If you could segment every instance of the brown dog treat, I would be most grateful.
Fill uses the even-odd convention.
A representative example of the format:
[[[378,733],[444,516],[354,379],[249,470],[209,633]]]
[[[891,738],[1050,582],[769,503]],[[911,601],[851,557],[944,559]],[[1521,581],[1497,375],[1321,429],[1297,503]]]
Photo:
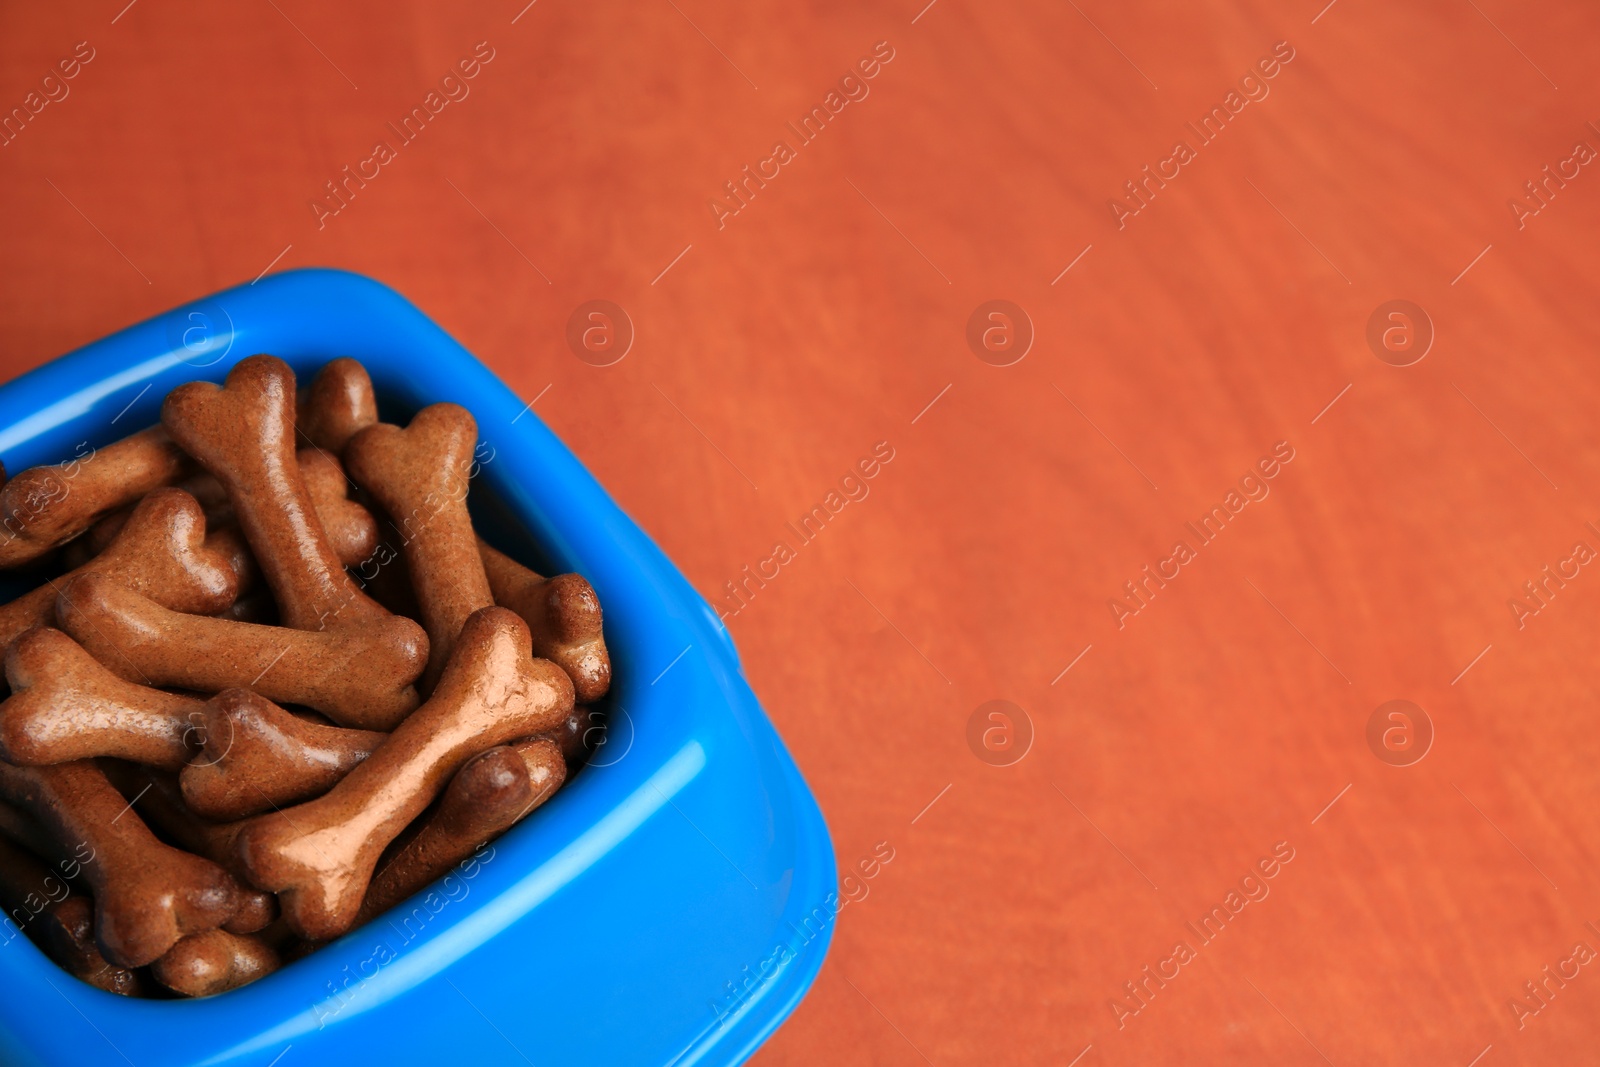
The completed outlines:
[[[376,548],[379,534],[377,522],[371,512],[348,496],[350,483],[340,462],[329,452],[307,447],[297,452],[297,460],[317,515],[338,558],[347,567],[357,566],[368,558]]]
[[[147,824],[167,841],[182,849],[211,860],[239,881],[238,905],[234,913],[221,927],[231,933],[246,934],[259,932],[278,918],[276,896],[248,886],[235,846],[242,823],[216,823],[200,817],[186,807],[176,775],[109,759],[101,764],[111,782],[131,803]]]
[[[38,466],[21,472],[0,488],[0,567],[11,567],[31,560],[87,530],[101,515],[137,501],[147,493],[178,480],[188,468],[188,460],[160,427],[153,427],[102,448],[82,458],[56,465]]]
[[[552,730],[539,735],[538,739],[549,740],[558,745],[564,758],[569,777],[585,764],[599,744],[603,742],[605,731],[604,713],[598,711],[591,705],[577,705],[564,723]]]
[[[183,766],[200,746],[203,702],[123,680],[108,670],[67,635],[56,629],[41,628],[29,631],[13,643],[6,654],[5,671],[13,695],[0,704],[0,758],[19,765],[53,764],[100,756],[111,756],[174,770]]]
[[[220,525],[209,524],[205,544],[207,549],[227,561],[237,577],[238,597],[262,588],[260,583],[261,573],[248,543],[240,530],[231,519]]]
[[[494,603],[466,505],[468,476],[477,439],[476,422],[464,408],[443,402],[420,410],[405,429],[384,422],[366,428],[348,443],[345,455],[350,475],[378,501],[405,540],[403,554],[431,647],[429,666],[424,675],[423,692],[431,692],[465,622],[473,612]]]
[[[533,635],[534,654],[558,664],[571,676],[579,703],[591,703],[607,693],[611,678],[611,664],[603,633],[601,605],[589,581],[574,573],[544,578],[479,539],[478,544],[495,603],[513,610],[527,622]]]
[[[255,934],[280,917],[276,895],[241,885],[240,901],[234,915],[219,928],[234,934]]]
[[[436,808],[416,835],[378,869],[366,893],[355,926],[397,904],[440,877],[484,843],[504,832],[548,795],[549,761],[565,770],[558,752],[550,742],[539,742],[549,747],[541,765],[543,779],[537,787],[522,755],[512,746],[498,746],[473,757],[455,774]]]
[[[4,912],[4,925],[25,933],[48,957],[77,978],[106,991],[124,995],[135,995],[139,985],[135,972],[108,964],[93,940],[92,904],[87,897],[73,893],[66,876],[45,866],[31,854],[4,840],[0,840],[0,906]]]
[[[364,729],[391,729],[420,702],[412,683],[426,661],[427,637],[414,621],[386,614],[361,628],[315,632],[243,623],[171,611],[104,576],[91,573],[64,587],[58,608],[61,627],[114,672],[153,684],[209,693],[237,687],[247,687],[277,702],[307,705],[343,725]]]
[[[450,777],[473,755],[507,741],[547,730],[563,721],[573,705],[570,679],[554,664],[532,658],[527,626],[511,612],[490,606],[471,615],[432,698],[396,728],[388,740],[324,796],[293,808],[253,819],[241,833],[239,846],[252,884],[280,892],[280,904],[291,925],[305,938],[328,939],[347,930],[356,917],[376,863],[384,848],[435,799]]]
[[[298,416],[298,426],[303,437],[317,447],[338,456],[355,435],[378,420],[377,406],[370,377],[364,367],[354,359],[342,357],[329,362],[319,370],[305,394]]]
[[[500,747],[516,753],[521,764],[508,763],[501,755],[499,767],[516,769],[518,777],[527,779],[526,791],[521,785],[502,789],[506,795],[497,796],[487,787],[492,773],[489,761],[463,777],[466,767],[457,776],[435,809],[406,828],[384,852],[378,865],[379,875],[374,884],[401,854],[411,852],[410,861],[418,858],[411,845],[426,832],[435,839],[435,846],[455,840],[465,843],[468,838],[475,839],[460,853],[459,860],[540,806],[571,776],[557,744],[547,732]],[[446,863],[419,880],[405,878],[405,864],[390,876],[411,884],[399,896],[407,896],[429,880],[442,874],[450,864]],[[466,827],[475,823],[480,826],[498,826],[492,833],[484,832],[481,837]],[[511,801],[518,794],[526,794],[520,808]],[[457,815],[440,817],[447,807],[455,807]],[[375,912],[363,904],[363,920]],[[391,903],[400,898],[381,892]],[[458,795],[453,804],[450,799],[453,790]]]
[[[248,357],[233,368],[222,387],[207,382],[190,382],[171,391],[163,404],[162,423],[175,441],[222,483],[287,627],[303,630],[358,626],[389,614],[359,590],[344,570],[317,517],[295,454],[294,374],[280,359],[265,355]]]
[[[298,718],[249,689],[235,688],[221,692],[204,706],[204,749],[180,775],[183,796],[191,810],[207,818],[221,820],[238,819],[294,804],[325,793],[388,738],[385,733],[318,725]]]
[[[65,848],[76,842],[90,849],[93,858],[84,861],[82,869],[94,892],[96,940],[106,958],[121,967],[140,967],[155,960],[183,936],[217,928],[236,911],[238,887],[231,876],[211,862],[160,842],[91,760],[43,767],[21,768],[0,762],[0,795],[32,812]]]
[[[518,816],[519,820],[548,800],[567,781],[567,764],[559,744],[544,737],[535,737],[515,742],[510,746],[522,760],[533,796],[529,807]]]
[[[0,839],[0,907],[5,915],[0,925],[25,933],[47,956],[75,977],[106,991],[130,996],[137,992],[138,982],[133,971],[107,964],[93,939],[92,904],[87,897],[73,893],[67,879],[15,845]],[[12,931],[0,945],[7,943],[16,935]]]
[[[183,938],[152,965],[151,974],[160,984],[189,997],[213,996],[242,986],[277,970],[281,963],[277,952],[260,938],[233,934],[223,930],[213,930]]]
[[[87,984],[108,992],[124,996],[141,996],[144,991],[139,972],[111,964],[102,955],[94,937],[94,905],[88,897],[75,895],[47,908],[39,918],[39,929],[35,939],[44,953],[66,971]]]
[[[314,448],[304,448],[297,453],[297,460],[315,513],[334,552],[345,566],[354,567],[368,559],[376,548],[378,535],[377,521],[365,507],[348,497],[350,484],[339,461],[327,453]],[[194,495],[205,511],[211,535],[236,526],[234,511],[220,482],[209,474],[200,474],[183,482],[180,487]],[[88,536],[95,537],[102,525],[115,519],[115,513],[95,525]],[[256,574],[252,558],[250,562],[252,577],[246,582],[245,589],[252,587]],[[241,571],[242,582],[247,580]]]
[[[509,745],[500,745],[472,757],[454,775],[435,808],[410,826],[384,854],[373,875],[354,925],[360,925],[434,881],[480,845],[499,835],[531,808],[535,794],[522,759]]]
[[[73,578],[90,573],[114,575],[117,580],[175,611],[209,614],[227,607],[237,596],[237,578],[225,559],[204,547],[204,518],[198,504],[187,494],[172,488],[158,488],[144,498],[110,547],[78,569],[0,607],[0,646],[7,645],[30,627],[52,625],[58,593]]]

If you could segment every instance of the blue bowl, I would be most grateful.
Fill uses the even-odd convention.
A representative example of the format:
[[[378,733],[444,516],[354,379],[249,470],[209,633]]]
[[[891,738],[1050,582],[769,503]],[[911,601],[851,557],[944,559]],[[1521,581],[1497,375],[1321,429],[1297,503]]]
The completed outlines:
[[[22,936],[0,947],[0,1057],[6,1064],[259,1065],[378,1063],[729,1065],[746,1059],[796,1005],[822,966],[837,905],[833,850],[817,804],[746,682],[730,636],[703,599],[529,408],[476,359],[400,295],[368,278],[338,271],[305,270],[275,275],[180,308],[96,342],[0,387],[0,458],[11,471],[72,457],[156,422],[164,394],[189,379],[221,380],[236,361],[262,351],[284,358],[304,380],[329,358],[350,355],[368,367],[385,409],[401,416],[437,400],[461,403],[478,418],[483,466],[472,496],[491,537],[528,562],[585,575],[599,592],[615,668],[608,737],[588,767],[538,812],[433,887],[308,957],[244,988],[201,1001],[129,1000],[69,978]]]

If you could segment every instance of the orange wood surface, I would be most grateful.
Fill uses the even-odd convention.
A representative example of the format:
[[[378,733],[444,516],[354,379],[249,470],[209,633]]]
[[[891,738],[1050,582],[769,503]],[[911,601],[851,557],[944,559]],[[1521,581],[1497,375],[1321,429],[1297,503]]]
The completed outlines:
[[[604,2],[354,3],[99,1],[0,10],[0,109],[53,95],[0,150],[0,371],[8,376],[175,304],[282,268],[331,264],[375,275],[407,295],[519,390],[710,600],[726,611],[752,681],[821,801],[843,869],[867,861],[814,991],[755,1059],[758,1064],[1592,1064],[1600,1031],[1600,777],[1600,566],[1600,318],[1596,318],[1600,13],[1592,4],[1463,0],[1113,4]],[[597,368],[568,351],[567,318],[591,298],[624,307],[638,335],[624,360]],[[1037,337],[1020,362],[996,367],[968,347],[968,317],[994,298],[1023,308]],[[1395,298],[1424,308],[1436,336],[1421,361],[1380,360],[1366,338],[1369,316]],[[1368,719],[1395,698],[1420,706],[1435,736],[1420,762],[1392,766],[1367,743]],[[968,720],[991,699],[1023,708],[1034,741],[1019,763],[995,767],[969,745]],[[804,545],[788,530],[882,443],[894,456]],[[409,143],[391,131],[481,42],[490,55]],[[366,184],[312,207],[383,140],[393,152]],[[833,93],[844,105],[809,143],[788,127]],[[1243,505],[1209,543],[1185,526],[1231,500]],[[770,175],[720,211],[709,206],[748,165]],[[85,40],[94,55],[69,82],[40,81]],[[725,594],[747,565],[773,575],[740,605]],[[1209,943],[1189,928],[1219,904],[1230,921]],[[1228,497],[1274,447],[1294,458]],[[840,80],[876,49],[891,57],[860,82]],[[1210,142],[1191,129],[1217,106],[1226,123]],[[1110,606],[1137,579],[1149,596]]]

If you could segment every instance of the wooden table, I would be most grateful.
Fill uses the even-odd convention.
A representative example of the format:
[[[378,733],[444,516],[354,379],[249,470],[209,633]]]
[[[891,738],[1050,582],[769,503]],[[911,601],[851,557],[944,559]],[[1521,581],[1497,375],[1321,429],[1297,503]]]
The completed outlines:
[[[1600,913],[1596,632],[1600,632],[1600,316],[1597,11],[1579,2],[1120,4],[713,4],[703,0],[327,6],[296,0],[206,5],[100,0],[87,6],[15,5],[0,16],[0,107],[16,108],[1,151],[0,347],[7,376],[176,303],[277,270],[324,263],[376,275],[405,293],[511,382],[727,616],[751,678],[826,810],[842,868],[862,865],[816,988],[760,1055],[758,1064],[1590,1063],[1600,1026]],[[636,337],[620,363],[577,346],[565,340],[575,309],[600,298],[623,308]]]

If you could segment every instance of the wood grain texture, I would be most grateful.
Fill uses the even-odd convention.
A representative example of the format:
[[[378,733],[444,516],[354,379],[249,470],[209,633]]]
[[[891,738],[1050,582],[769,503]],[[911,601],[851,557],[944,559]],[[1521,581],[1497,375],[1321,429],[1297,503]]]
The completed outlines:
[[[1585,566],[1528,618],[1507,603],[1581,542],[1600,550],[1600,321],[1595,312],[1600,173],[1585,165],[1521,224],[1507,202],[1583,143],[1600,150],[1598,11],[1581,3],[1425,2],[1057,4],[562,2],[178,5],[15,5],[0,14],[0,105],[10,108],[83,39],[96,57],[1,152],[0,351],[7,376],[180,301],[278,269],[321,263],[372,273],[408,295],[522,393],[707,596],[726,610],[753,683],[826,809],[842,868],[889,844],[894,856],[841,913],[834,950],[814,990],[756,1063],[1448,1063],[1586,1063],[1600,1026],[1600,976],[1586,965],[1533,1016],[1508,1004],[1582,942],[1600,950],[1597,697],[1600,576]],[[1108,604],[1282,440],[1295,458],[1122,627]],[[334,216],[309,206],[483,40],[494,58]],[[624,306],[638,334],[626,359],[599,369],[566,350],[567,317],[591,298]],[[967,317],[990,298],[1024,307],[1038,336],[1022,362],[995,368],[967,349]],[[1437,338],[1415,366],[1380,363],[1364,339],[1369,315],[1397,297],[1425,308]],[[1025,708],[1036,738],[1021,763],[990,767],[968,750],[967,719],[992,698]],[[1436,735],[1421,763],[1390,767],[1367,748],[1367,719],[1391,698],[1423,707]],[[787,130],[882,40],[894,55],[811,144]],[[1281,841],[1294,855],[1210,945],[1187,931]],[[807,544],[787,531],[883,440],[895,457]],[[1283,41],[1295,55],[1209,144],[1188,131]],[[1120,230],[1107,203],[1183,139],[1195,154]],[[708,202],[783,138],[795,156],[720,227]],[[1109,1006],[1183,939],[1196,955],[1131,1018]],[[736,612],[724,588],[784,540],[794,556]]]

